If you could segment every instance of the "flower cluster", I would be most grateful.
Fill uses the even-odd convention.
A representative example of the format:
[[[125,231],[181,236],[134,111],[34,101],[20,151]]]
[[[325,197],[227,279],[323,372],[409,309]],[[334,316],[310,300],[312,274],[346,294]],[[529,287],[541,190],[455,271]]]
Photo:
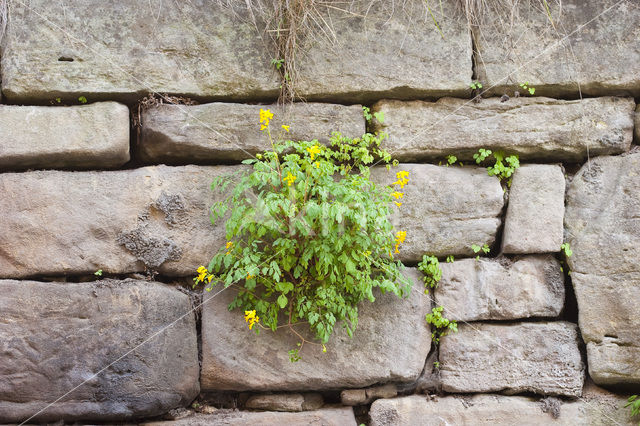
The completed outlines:
[[[264,130],[269,128],[270,121],[273,117],[273,115],[268,108],[267,110],[260,109],[260,120],[261,126],[260,130]]]
[[[287,186],[291,186],[296,179],[296,176],[292,175],[289,171],[287,175],[284,179],[283,177],[283,181],[287,182]]]
[[[396,235],[395,243],[396,241],[395,248],[395,253],[399,253],[399,245],[405,241],[406,237],[406,231],[398,231]]]
[[[392,184],[395,185],[399,185],[401,190],[409,182],[408,175],[409,177],[409,172],[403,170],[396,173],[397,181]],[[399,253],[399,245],[405,241],[406,237],[406,231],[398,231],[396,235],[395,244],[395,253]],[[403,193],[396,190],[391,195],[395,200],[394,202],[399,208],[403,203],[396,200],[403,198]]]
[[[196,284],[202,283],[206,280],[208,283],[212,283],[211,282],[214,277],[213,275],[209,273],[208,269],[203,266],[200,266],[197,270],[198,275],[194,280]]]
[[[256,323],[259,323],[259,316],[256,315],[256,310],[252,310],[250,311],[245,311],[244,320],[248,323],[249,327],[250,331]]]

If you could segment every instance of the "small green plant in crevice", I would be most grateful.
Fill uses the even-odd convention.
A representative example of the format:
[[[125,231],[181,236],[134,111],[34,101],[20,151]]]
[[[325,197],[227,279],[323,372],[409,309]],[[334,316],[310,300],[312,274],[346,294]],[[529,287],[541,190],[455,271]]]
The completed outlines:
[[[418,269],[424,274],[423,279],[425,286],[425,294],[428,294],[429,288],[433,289],[437,288],[438,284],[442,277],[442,271],[440,267],[438,259],[434,256],[430,256],[425,254],[422,260],[418,265]]]
[[[454,256],[455,255],[448,255],[446,258],[446,262],[449,263],[453,263],[455,259]]]
[[[630,415],[631,417],[635,417],[640,416],[640,399],[639,395],[633,395],[628,398],[627,402],[624,407],[626,408],[630,408]],[[640,426],[640,422],[639,421],[639,426]]]
[[[490,251],[490,247],[486,243],[481,246],[474,244],[471,245],[471,249],[476,255],[477,253],[476,260],[479,260],[481,250],[484,254],[488,254]]]
[[[478,81],[474,81],[468,86],[473,90],[478,90],[483,88],[483,84]]]
[[[571,257],[573,253],[570,247],[570,244],[568,243],[562,243],[561,246],[561,250],[565,255],[567,257]]]
[[[96,277],[100,277],[104,274],[103,273],[102,269],[100,269],[93,273]]]
[[[271,61],[271,65],[275,67],[277,69],[275,70],[280,70],[282,67],[284,63],[284,59],[279,59],[273,58]]]
[[[368,124],[371,124],[373,118],[375,118],[379,123],[383,123],[384,121],[384,112],[382,111],[371,113],[371,109],[369,107],[363,106],[362,108],[364,117]]]
[[[436,345],[439,344],[441,337],[445,336],[450,332],[457,332],[457,322],[446,318],[442,314],[444,307],[440,306],[432,309],[432,312],[426,315],[426,322],[433,326],[434,328],[431,335],[433,341]]]
[[[78,99],[78,101],[82,104],[86,104],[88,101],[86,97],[84,96],[80,96]]]
[[[478,165],[486,161],[492,154],[494,159],[494,164],[487,167],[487,171],[490,176],[496,176],[501,181],[506,180],[507,186],[511,185],[512,176],[515,171],[520,165],[518,155],[507,155],[502,151],[492,151],[489,149],[481,149],[472,156]]]
[[[531,84],[527,81],[528,82],[520,83],[519,86],[525,90],[527,90],[530,95],[534,95],[536,89],[530,85]]]
[[[454,155],[450,154],[445,157],[447,162],[447,166],[455,164],[457,160],[457,157]]]

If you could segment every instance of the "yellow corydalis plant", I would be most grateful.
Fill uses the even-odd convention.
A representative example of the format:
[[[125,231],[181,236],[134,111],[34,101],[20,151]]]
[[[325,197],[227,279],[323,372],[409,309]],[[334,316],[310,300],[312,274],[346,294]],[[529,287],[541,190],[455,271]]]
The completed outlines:
[[[259,316],[256,315],[256,310],[252,310],[250,311],[245,311],[244,317],[246,323],[247,321],[250,331],[256,323],[259,323]]]

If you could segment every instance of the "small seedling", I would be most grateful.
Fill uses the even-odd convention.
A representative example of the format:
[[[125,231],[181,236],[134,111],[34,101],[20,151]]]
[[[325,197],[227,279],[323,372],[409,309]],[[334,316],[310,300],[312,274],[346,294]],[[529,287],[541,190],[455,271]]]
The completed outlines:
[[[275,59],[275,58],[271,60],[271,65],[275,67],[279,71],[282,67],[284,63],[284,59]]]
[[[563,251],[566,257],[571,257],[573,253],[570,247],[570,244],[568,243],[562,243],[561,246],[561,251]]]
[[[445,157],[447,161],[447,166],[455,164],[456,160],[457,162],[457,157],[454,155],[448,155]]]
[[[433,364],[434,368],[439,369],[440,367],[440,363],[437,361],[436,360]]]
[[[454,256],[452,255],[448,255],[446,259],[446,262],[449,263],[453,263],[454,261]]]
[[[486,242],[483,246],[475,245],[477,244],[472,244],[471,248],[476,255],[477,253],[476,260],[479,260],[480,256],[479,254],[481,250],[484,254],[488,254],[490,252],[490,248]]]
[[[522,84],[521,82],[519,86],[528,91],[530,95],[534,95],[536,89],[530,85],[528,81],[523,83]]]
[[[483,85],[478,81],[474,81],[469,85],[472,90],[478,90],[483,88]]]
[[[86,104],[88,102],[86,97],[84,96],[80,96],[78,99],[78,101],[82,104]]]
[[[478,164],[482,163],[488,156],[492,154],[492,150],[480,148],[477,153],[473,155],[473,158],[476,162]]]
[[[100,269],[95,272],[94,273],[95,276],[100,277],[104,274],[103,273],[102,269]]]

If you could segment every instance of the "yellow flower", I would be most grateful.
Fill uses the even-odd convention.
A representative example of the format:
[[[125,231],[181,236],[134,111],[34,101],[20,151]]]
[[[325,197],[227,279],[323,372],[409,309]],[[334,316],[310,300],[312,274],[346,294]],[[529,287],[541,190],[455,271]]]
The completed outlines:
[[[391,194],[396,200],[400,198],[403,198],[403,193],[396,191]]]
[[[397,178],[399,179],[403,179],[408,177],[409,173],[410,172],[404,171],[400,171],[396,173]]]
[[[214,276],[210,274],[208,275],[207,276],[208,283],[212,283],[211,282],[214,277]]]
[[[264,130],[268,128],[269,124],[269,122],[267,119],[266,124],[262,124],[260,130]]]
[[[306,148],[310,155],[310,159],[313,160],[314,160],[315,155],[320,153],[321,151],[321,149],[316,145],[314,145],[314,146]]]
[[[289,132],[290,126],[288,125],[282,125],[281,127],[287,132]]]
[[[270,120],[273,118],[273,114],[271,113],[269,109],[265,110],[264,111],[261,107],[260,112],[260,123],[262,123],[266,122],[267,126],[269,121]]]
[[[316,168],[319,168],[320,164],[319,166],[319,162],[316,161],[314,164]]]
[[[197,270],[198,273],[200,274],[208,272],[207,268],[203,267],[205,266],[200,266]]]
[[[256,310],[251,310],[253,311],[245,311],[245,317],[244,315],[245,323],[246,321],[249,325],[249,329],[251,330],[254,324],[259,322],[259,316],[256,315]]]
[[[401,189],[402,188],[408,183],[408,180],[399,180],[393,183],[394,184],[399,185]]]
[[[246,279],[248,280],[254,277],[253,275],[247,274],[247,278]]]
[[[392,184],[400,185],[401,189],[402,188],[409,182],[408,176],[410,172],[404,171],[400,171],[396,173],[397,181]]]
[[[284,179],[283,177],[283,181],[287,182],[288,186],[291,186],[296,179],[296,176],[292,175],[289,171],[287,175]]]
[[[230,254],[230,251],[233,245],[233,242],[230,241],[226,243],[226,247],[227,251],[226,254]]]
[[[399,208],[402,204],[402,202],[396,202],[394,201],[394,202]]]
[[[405,241],[406,235],[406,231],[398,231],[396,235],[396,240],[398,243],[402,243]]]

